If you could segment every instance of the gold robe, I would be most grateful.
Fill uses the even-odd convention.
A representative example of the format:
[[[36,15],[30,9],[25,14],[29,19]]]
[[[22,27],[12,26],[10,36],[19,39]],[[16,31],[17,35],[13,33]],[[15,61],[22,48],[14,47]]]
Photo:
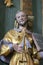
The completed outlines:
[[[12,57],[10,61],[10,65],[17,65],[21,64],[19,65],[25,65],[23,64],[28,65],[33,65],[33,62],[29,54],[26,53],[26,55],[23,51],[23,53],[18,53],[14,51],[12,52],[14,52]],[[11,31],[7,32],[3,39],[4,40],[8,42],[12,42],[12,44],[18,44],[19,45],[20,44],[22,40],[24,35],[24,31],[20,32],[18,32],[14,30],[9,30]],[[9,46],[8,45],[6,46],[7,45],[2,45],[0,51],[0,55],[5,55],[6,56],[11,52]],[[31,34],[26,33],[26,35],[27,39],[30,41],[30,45],[32,42],[32,38]],[[21,63],[18,62],[21,60],[22,60],[22,55],[23,57],[23,61],[26,62],[24,63],[19,64]],[[27,63],[28,64],[24,64],[26,63]]]

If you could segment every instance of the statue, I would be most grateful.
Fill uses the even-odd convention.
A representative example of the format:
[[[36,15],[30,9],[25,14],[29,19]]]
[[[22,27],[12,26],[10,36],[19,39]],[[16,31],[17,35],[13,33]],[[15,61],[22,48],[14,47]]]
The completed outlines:
[[[16,17],[15,17],[18,24],[18,28],[17,29],[15,28],[7,32],[3,38],[0,42],[0,59],[5,62],[8,63],[10,64],[8,65],[36,65],[34,63],[33,49],[34,47],[35,50],[35,47],[33,45],[32,33],[29,31],[28,32],[27,25],[28,21],[28,17],[25,12],[21,11],[19,11],[16,13]],[[35,63],[38,64],[38,62]],[[37,51],[34,51],[34,53],[35,52]],[[36,60],[35,59],[35,61],[36,61]]]

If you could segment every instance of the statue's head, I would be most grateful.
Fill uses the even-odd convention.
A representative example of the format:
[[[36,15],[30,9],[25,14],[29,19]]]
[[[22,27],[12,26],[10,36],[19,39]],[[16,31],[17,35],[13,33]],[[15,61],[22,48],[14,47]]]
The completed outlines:
[[[17,21],[19,25],[22,25],[26,24],[26,23],[28,19],[28,17],[24,11],[20,10],[21,11],[17,11],[16,16],[16,21]]]

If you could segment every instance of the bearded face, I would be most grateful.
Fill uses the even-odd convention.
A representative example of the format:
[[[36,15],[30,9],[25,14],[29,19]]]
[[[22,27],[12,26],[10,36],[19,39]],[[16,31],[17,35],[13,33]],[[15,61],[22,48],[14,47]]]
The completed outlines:
[[[16,19],[19,25],[24,25],[27,21],[27,17],[25,13],[21,11],[22,12],[17,13],[16,15]]]

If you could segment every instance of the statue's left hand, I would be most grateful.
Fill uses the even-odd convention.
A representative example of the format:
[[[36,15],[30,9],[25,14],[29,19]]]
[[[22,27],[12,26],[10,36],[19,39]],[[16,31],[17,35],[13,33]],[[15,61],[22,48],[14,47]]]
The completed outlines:
[[[23,50],[23,48],[20,44],[18,47],[18,52],[22,52]]]
[[[21,45],[14,44],[13,46],[14,50],[18,52],[22,52],[23,49]]]

